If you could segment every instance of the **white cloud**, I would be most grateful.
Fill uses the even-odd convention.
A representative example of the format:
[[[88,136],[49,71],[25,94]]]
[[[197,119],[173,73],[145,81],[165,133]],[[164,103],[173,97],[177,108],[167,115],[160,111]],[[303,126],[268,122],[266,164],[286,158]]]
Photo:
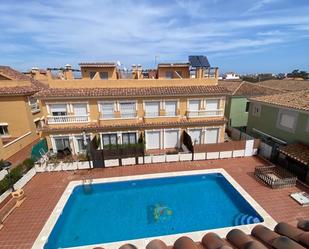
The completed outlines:
[[[159,55],[162,61],[167,60],[186,59],[187,55],[195,53],[216,54],[228,54],[259,49],[278,44],[290,42],[298,38],[294,33],[309,26],[309,18],[305,11],[285,10],[289,15],[280,15],[280,12],[259,17],[252,15],[245,16],[231,15],[227,12],[211,13],[217,1],[190,1],[178,0],[174,2],[169,1],[159,4],[142,1],[113,1],[109,0],[101,1],[57,1],[42,3],[31,1],[25,5],[7,1],[0,2],[0,26],[3,36],[0,40],[1,53],[10,61],[15,53],[24,53],[31,57],[32,62],[45,64],[49,63],[75,64],[81,61],[100,60],[120,60],[126,64],[137,63],[152,65],[154,55]],[[261,9],[276,0],[256,1],[251,9]],[[7,45],[9,49],[4,49]]]

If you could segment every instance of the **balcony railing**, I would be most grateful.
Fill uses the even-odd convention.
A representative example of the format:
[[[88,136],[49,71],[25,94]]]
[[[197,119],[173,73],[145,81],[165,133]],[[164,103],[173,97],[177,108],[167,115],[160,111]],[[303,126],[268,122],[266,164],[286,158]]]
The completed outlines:
[[[36,112],[40,111],[39,106],[39,104],[37,103],[32,103],[31,105],[30,103],[31,112]]]
[[[160,112],[145,112],[145,116],[146,118],[153,117],[160,117]]]
[[[125,112],[120,112],[120,117],[125,119],[132,118],[136,118],[137,116],[137,112],[135,111],[127,111]]]
[[[47,123],[50,124],[70,123],[81,123],[88,122],[89,120],[89,116],[87,115],[73,116],[73,115],[71,116],[47,116]]]
[[[191,111],[187,111],[187,117],[216,117],[223,116],[223,109],[219,109],[215,110],[207,110]]]

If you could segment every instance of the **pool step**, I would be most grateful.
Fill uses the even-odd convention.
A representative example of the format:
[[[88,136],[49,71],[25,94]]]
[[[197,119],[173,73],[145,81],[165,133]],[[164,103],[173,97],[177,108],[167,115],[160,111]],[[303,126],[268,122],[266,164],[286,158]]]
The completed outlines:
[[[234,226],[243,225],[252,224],[261,222],[259,218],[257,217],[242,213],[241,213],[237,215],[236,215],[234,219]]]

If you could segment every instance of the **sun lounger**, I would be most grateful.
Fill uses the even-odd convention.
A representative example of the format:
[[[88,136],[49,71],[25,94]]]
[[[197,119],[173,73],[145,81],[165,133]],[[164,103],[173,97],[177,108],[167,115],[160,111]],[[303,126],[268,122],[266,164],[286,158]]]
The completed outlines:
[[[238,229],[233,229],[227,234],[226,238],[227,238],[229,242],[235,246],[240,249],[268,249],[263,244],[258,241],[254,240],[251,236],[247,235],[242,231]]]
[[[184,237],[181,237],[175,241],[173,249],[199,249],[199,248],[195,242],[191,239],[188,237],[182,236]]]
[[[168,248],[166,244],[163,241],[156,239],[154,240],[153,240],[147,244],[146,249],[166,249]]]
[[[283,222],[277,224],[274,230],[278,233],[287,237],[309,248],[309,232],[306,232],[291,225],[287,223]]]
[[[301,205],[304,206],[309,206],[309,194],[305,192],[296,192],[298,193],[293,193],[289,195],[297,202]]]
[[[202,243],[205,248],[210,249],[232,249],[231,247],[227,246],[224,240],[220,238],[217,234],[213,233],[207,233],[202,239]]]
[[[11,193],[12,198],[0,209],[0,230],[2,229],[3,225],[4,222],[7,218],[16,208],[20,207],[23,202],[25,199],[25,195],[23,190],[21,189]]]

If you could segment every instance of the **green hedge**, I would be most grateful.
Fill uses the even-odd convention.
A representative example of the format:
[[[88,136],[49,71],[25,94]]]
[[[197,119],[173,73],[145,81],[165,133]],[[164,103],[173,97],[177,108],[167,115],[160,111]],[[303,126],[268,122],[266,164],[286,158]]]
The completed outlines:
[[[25,174],[34,166],[34,162],[32,159],[28,158],[23,161],[24,162],[20,164],[15,167],[11,170],[9,175],[7,174],[0,182],[0,195],[7,191],[10,187],[10,180],[9,180],[11,177],[11,183],[14,184]]]

